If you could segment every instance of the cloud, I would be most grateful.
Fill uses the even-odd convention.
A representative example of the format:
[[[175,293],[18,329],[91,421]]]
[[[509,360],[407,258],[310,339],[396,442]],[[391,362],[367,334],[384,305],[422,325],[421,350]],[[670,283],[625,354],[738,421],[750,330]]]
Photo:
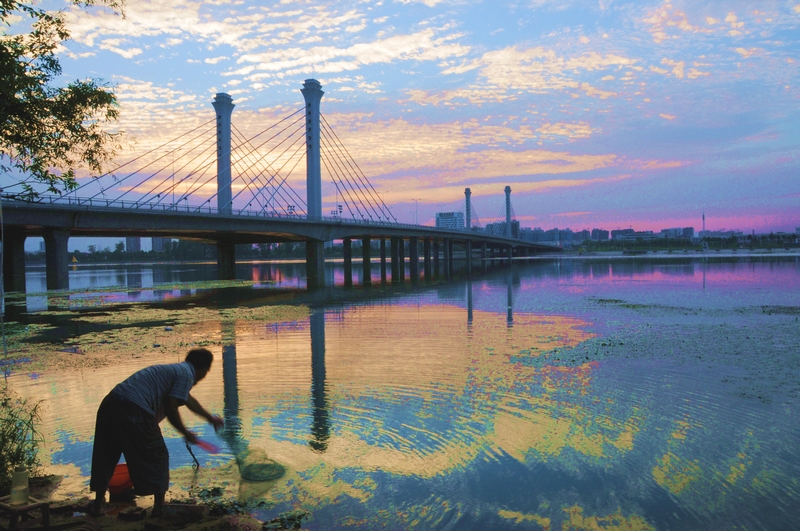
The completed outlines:
[[[470,48],[450,42],[458,37],[453,35],[438,38],[432,28],[427,28],[414,34],[398,35],[371,42],[359,43],[346,47],[323,46],[310,48],[291,48],[267,52],[242,55],[236,63],[251,65],[251,71],[256,70],[267,72],[278,78],[289,75],[318,73],[333,73],[357,70],[360,66],[408,60],[423,61],[434,61],[466,55]],[[246,68],[230,71],[225,75],[235,75],[249,72]]]
[[[740,47],[738,47],[734,50],[745,58],[748,58],[754,54],[757,50],[756,48],[747,49]]]
[[[218,57],[211,58],[207,58],[203,61],[208,64],[216,64],[229,58],[226,56],[220,56]]]
[[[554,124],[546,123],[537,129],[536,132],[541,134],[542,137],[555,137],[562,136],[567,137],[571,140],[591,137],[592,133],[598,131],[591,128],[588,123],[584,122],[574,123],[569,123],[559,122]]]
[[[668,1],[660,7],[650,12],[642,21],[649,26],[649,31],[655,43],[659,44],[669,39],[679,39],[682,33],[710,33],[711,31],[691,24],[685,12],[677,9]],[[711,24],[709,21],[710,17],[706,17],[706,23]],[[680,29],[680,33],[675,32]]]
[[[664,119],[672,121],[673,120],[677,117],[676,116],[668,114],[663,114],[659,114],[659,116]]]
[[[581,83],[573,77],[580,73],[634,65],[636,60],[616,54],[603,55],[596,52],[590,52],[574,57],[563,58],[554,51],[542,47],[528,48],[508,47],[503,49],[486,52],[482,57],[471,62],[445,69],[442,74],[458,74],[479,68],[479,75],[493,87],[499,87],[509,90],[524,90],[534,92],[543,92],[570,89],[580,89],[586,91],[587,95],[605,98],[615,95],[611,92],[600,91],[585,82]]]

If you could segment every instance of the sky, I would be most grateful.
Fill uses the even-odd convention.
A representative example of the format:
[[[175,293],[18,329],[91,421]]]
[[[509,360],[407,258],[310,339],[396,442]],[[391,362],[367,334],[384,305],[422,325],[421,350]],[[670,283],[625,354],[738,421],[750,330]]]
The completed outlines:
[[[463,208],[465,187],[471,187],[473,206],[481,225],[504,219],[504,186],[511,186],[514,216],[525,227],[589,229],[701,227],[704,211],[708,230],[793,231],[800,226],[800,1],[713,1],[523,0],[511,2],[460,0],[283,1],[267,3],[244,0],[127,0],[124,19],[104,9],[83,10],[54,2],[39,5],[68,10],[71,38],[60,52],[65,79],[96,77],[116,87],[126,145],[118,160],[122,161],[215,118],[211,100],[220,91],[234,99],[233,124],[245,134],[254,134],[301,107],[303,80],[317,78],[323,86],[322,114],[399,221],[433,224],[436,212]],[[323,213],[337,200],[324,190]],[[304,191],[304,174],[298,174],[296,188]]]

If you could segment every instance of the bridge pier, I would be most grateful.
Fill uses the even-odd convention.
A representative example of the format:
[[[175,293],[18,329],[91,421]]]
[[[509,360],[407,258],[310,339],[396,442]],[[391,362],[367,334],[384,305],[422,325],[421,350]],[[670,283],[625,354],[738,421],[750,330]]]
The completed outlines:
[[[390,240],[391,250],[391,254],[392,282],[395,283],[400,282],[400,266],[399,261],[401,241],[399,238],[393,237]]]
[[[25,271],[25,260],[24,245],[26,236],[16,234],[12,235],[10,230],[4,233],[3,250],[3,275],[4,289],[8,291],[26,292]]]
[[[386,239],[381,237],[380,242],[380,253],[381,275],[381,282],[385,283],[387,279],[386,252]]]
[[[216,246],[217,248],[217,256],[218,278],[220,280],[235,280],[235,245],[232,243],[218,241]]]
[[[352,286],[352,243],[350,238],[344,238],[343,241],[344,274],[344,280],[345,286]]]
[[[399,250],[398,256],[399,274],[398,278],[399,282],[405,282],[405,240],[401,237],[399,241],[398,252]]]
[[[440,273],[440,245],[438,240],[433,240],[433,272],[434,276],[438,277]]]
[[[466,240],[465,244],[466,264],[467,274],[470,275],[472,274],[472,244],[471,240]]]
[[[409,237],[409,248],[410,270],[410,276],[412,282],[417,282],[419,279],[419,254],[418,237]]]
[[[316,240],[306,240],[306,280],[308,289],[317,289],[325,286],[324,248],[324,242]]]
[[[370,238],[366,237],[362,239],[362,285],[371,284],[371,255]]]
[[[68,249],[69,231],[65,230],[49,229],[44,232],[46,271],[46,284],[48,290],[52,290],[69,289],[69,284],[68,272],[69,264],[69,256]]]
[[[423,257],[424,277],[425,281],[431,281],[431,241],[428,237],[423,240]]]
[[[447,238],[449,239],[445,239],[445,274],[448,281],[451,277],[453,272],[453,243],[452,239]]]

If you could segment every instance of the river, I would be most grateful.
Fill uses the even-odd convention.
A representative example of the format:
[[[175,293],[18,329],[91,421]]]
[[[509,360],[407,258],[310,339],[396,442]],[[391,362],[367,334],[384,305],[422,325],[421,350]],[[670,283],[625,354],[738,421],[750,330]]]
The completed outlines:
[[[225,450],[213,456],[195,448],[199,471],[175,429],[162,424],[171,455],[172,483],[168,497],[177,498],[217,486],[228,499],[258,500],[253,513],[264,521],[290,510],[308,510],[307,529],[635,529],[678,530],[795,528],[800,512],[800,257],[793,255],[741,255],[545,258],[518,262],[509,267],[478,268],[470,278],[457,270],[452,279],[381,284],[379,264],[373,264],[373,286],[344,287],[340,263],[330,265],[331,288],[307,294],[302,278],[303,264],[240,263],[237,282],[216,283],[214,264],[76,266],[70,274],[71,292],[45,293],[43,269],[28,270],[28,295],[9,297],[7,315],[12,330],[25,329],[12,343],[11,358],[22,359],[44,352],[47,361],[5,365],[8,384],[16,393],[42,402],[43,463],[45,471],[67,476],[57,496],[86,496],[95,410],[103,396],[125,376],[149,364],[180,361],[191,346],[207,346],[216,356],[215,366],[193,393],[210,410],[226,417],[226,431],[218,435],[186,411],[183,415],[191,429]],[[274,464],[285,473],[279,478],[263,482],[242,481],[234,454],[245,450],[250,460]]]

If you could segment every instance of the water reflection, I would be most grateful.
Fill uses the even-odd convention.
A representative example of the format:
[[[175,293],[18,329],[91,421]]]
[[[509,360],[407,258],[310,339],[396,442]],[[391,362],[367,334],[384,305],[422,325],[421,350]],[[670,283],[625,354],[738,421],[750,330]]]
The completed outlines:
[[[309,319],[310,323],[312,378],[312,384],[311,388],[313,409],[313,421],[311,430],[312,438],[309,442],[309,447],[318,452],[325,452],[330,434],[328,407],[326,393],[325,348],[325,317],[324,312],[318,311],[311,314]]]
[[[201,465],[214,471],[205,479],[235,485],[234,496],[263,496],[271,508],[258,514],[264,519],[298,506],[313,512],[316,528],[479,529],[604,529],[790,528],[798,517],[800,465],[797,380],[800,370],[790,352],[797,339],[795,294],[800,287],[797,259],[758,263],[681,260],[658,262],[563,260],[522,265],[459,283],[328,291],[321,295],[262,289],[202,291],[164,290],[175,305],[132,305],[75,314],[74,341],[88,354],[116,355],[115,365],[11,375],[11,386],[30,397],[46,397],[59,408],[45,407],[43,425],[52,464],[77,466],[72,475],[86,475],[94,410],[107,389],[137,367],[180,358],[187,345],[205,342],[223,362],[197,389],[199,401],[225,414],[228,455],[210,457]],[[286,476],[271,479],[266,487],[243,486],[235,471],[239,454],[279,463]],[[189,461],[177,435],[168,430],[176,493]],[[176,304],[189,294],[192,304]]]

